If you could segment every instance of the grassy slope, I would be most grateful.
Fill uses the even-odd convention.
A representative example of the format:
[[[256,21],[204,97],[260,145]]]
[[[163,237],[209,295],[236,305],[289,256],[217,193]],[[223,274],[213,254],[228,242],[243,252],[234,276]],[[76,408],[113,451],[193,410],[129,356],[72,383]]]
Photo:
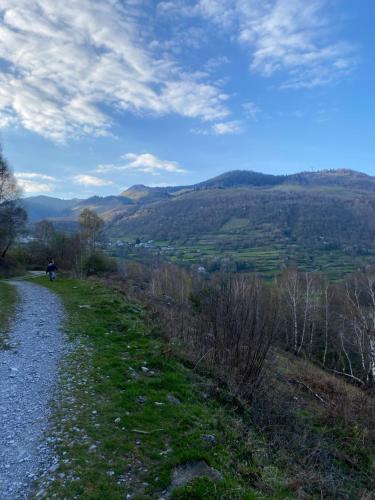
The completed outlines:
[[[6,340],[7,328],[8,330],[10,320],[15,310],[17,296],[15,288],[8,284],[1,282],[0,285],[0,350],[4,345],[4,341]]]
[[[258,464],[253,451],[262,447],[256,436],[245,430],[240,420],[228,410],[202,393],[202,380],[194,376],[170,355],[168,349],[147,330],[141,309],[137,306],[127,302],[119,295],[97,284],[64,280],[51,284],[39,278],[40,283],[53,288],[62,296],[69,316],[66,326],[70,338],[79,341],[79,347],[68,356],[63,375],[64,382],[55,411],[55,434],[60,441],[58,453],[63,460],[48,487],[48,495],[56,494],[58,498],[72,498],[77,495],[84,498],[123,499],[128,494],[135,494],[135,498],[157,498],[170,483],[172,470],[176,465],[202,459],[222,473],[225,480],[216,484],[200,479],[177,494],[175,498],[239,498],[293,498],[285,489],[282,476],[275,466],[270,474],[269,464]],[[249,485],[249,478],[255,478],[265,486],[266,494],[256,493]],[[217,437],[217,445],[212,447],[201,436],[211,433]],[[143,374],[141,367],[146,366],[155,372],[154,377]],[[174,404],[168,401],[168,394],[180,399],[181,404]],[[139,395],[146,398],[144,405],[136,401]],[[84,309],[80,305],[91,306]]]
[[[375,405],[374,396],[367,393],[307,361],[284,352],[275,352],[268,370],[267,386],[270,388],[253,407],[253,426],[262,427],[262,434],[268,447],[268,456],[288,478],[288,484],[290,488],[302,494],[301,498],[328,498],[357,499],[372,498],[375,486],[375,464],[373,423],[375,416]],[[264,409],[260,418],[255,415],[259,412],[259,405]]]
[[[265,391],[248,413],[239,416],[232,404],[220,402],[208,396],[207,381],[187,369],[172,356],[169,348],[146,327],[147,322],[139,306],[125,301],[121,295],[98,284],[64,280],[52,284],[39,279],[44,284],[56,290],[63,298],[68,314],[66,329],[71,339],[78,341],[78,347],[67,357],[62,377],[63,382],[56,406],[54,436],[58,443],[57,451],[62,461],[47,489],[48,496],[55,494],[57,498],[122,499],[128,494],[133,498],[159,498],[171,481],[171,474],[176,465],[202,459],[223,474],[225,480],[219,484],[200,479],[176,494],[175,498],[185,499],[320,498],[320,491],[327,498],[360,498],[372,491],[374,464],[372,431],[368,427],[373,420],[374,406],[364,393],[310,364],[279,352],[272,360]],[[212,447],[201,438],[209,433],[215,435],[218,443]],[[142,365],[156,372],[153,377],[142,372]],[[168,394],[178,398],[182,404],[173,404],[168,399]],[[147,402],[140,404],[136,399],[144,396]]]

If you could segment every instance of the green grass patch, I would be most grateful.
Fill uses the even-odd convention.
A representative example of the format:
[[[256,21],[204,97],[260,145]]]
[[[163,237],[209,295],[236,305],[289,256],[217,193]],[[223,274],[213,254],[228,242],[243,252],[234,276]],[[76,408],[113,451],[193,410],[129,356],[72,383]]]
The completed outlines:
[[[245,218],[239,218],[233,217],[225,223],[221,228],[221,231],[225,232],[229,231],[230,232],[232,231],[241,230],[248,227],[249,225],[249,220]]]
[[[206,499],[211,498],[245,499],[262,498],[290,498],[281,478],[268,496],[257,491],[256,484],[263,476],[263,469],[253,456],[253,450],[259,448],[259,443],[236,415],[204,394],[205,381],[193,374],[170,354],[169,348],[147,328],[143,311],[138,305],[128,302],[118,293],[98,284],[81,281],[63,280],[52,283],[42,279],[36,281],[56,291],[63,299],[67,313],[66,331],[73,342],[78,342],[78,346],[67,358],[63,369],[60,393],[55,410],[55,434],[58,440],[59,467],[47,489],[47,496],[60,498],[123,499],[129,494],[134,498],[159,498],[171,482],[171,475],[177,465],[203,460],[222,474],[224,480],[212,484],[207,480],[198,480],[176,492],[176,498]],[[217,443],[213,446],[201,436],[214,434]]]
[[[15,287],[3,282],[0,282],[0,349],[6,347],[7,343],[7,338],[10,325],[11,325],[11,321],[15,311],[17,299],[17,293]]]

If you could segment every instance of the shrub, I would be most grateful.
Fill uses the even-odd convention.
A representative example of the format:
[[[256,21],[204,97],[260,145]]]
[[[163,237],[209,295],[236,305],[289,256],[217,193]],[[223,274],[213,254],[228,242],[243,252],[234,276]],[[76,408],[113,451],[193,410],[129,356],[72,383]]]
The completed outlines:
[[[89,275],[101,274],[115,272],[117,269],[117,264],[114,259],[109,257],[104,254],[99,252],[95,252],[85,259],[83,263],[83,269],[86,274]]]

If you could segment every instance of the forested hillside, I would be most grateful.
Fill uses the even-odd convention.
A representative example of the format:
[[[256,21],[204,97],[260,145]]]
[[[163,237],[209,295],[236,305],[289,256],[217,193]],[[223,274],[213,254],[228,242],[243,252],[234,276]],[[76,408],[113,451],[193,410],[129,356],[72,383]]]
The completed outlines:
[[[250,246],[259,244],[280,243],[303,243],[323,248],[336,246],[373,250],[375,246],[374,234],[375,224],[375,194],[365,192],[351,193],[340,190],[294,189],[284,186],[283,189],[259,190],[248,188],[197,191],[179,196],[169,200],[140,207],[134,213],[128,214],[119,213],[108,228],[112,235],[120,237],[125,234],[156,239],[181,240],[211,234],[234,234],[241,235],[241,245]]]
[[[329,264],[330,268],[336,264],[342,269],[354,270],[369,256],[375,253],[375,178],[361,173],[348,170],[331,170],[319,172],[307,172],[285,176],[275,176],[246,171],[233,171],[201,183],[190,186],[155,188],[137,185],[130,188],[119,196],[93,197],[86,200],[59,200],[43,197],[24,200],[32,222],[45,217],[64,229],[72,228],[83,208],[94,209],[106,222],[105,233],[111,240],[144,241],[152,240],[184,249],[187,259],[191,259],[194,251],[201,252],[197,261],[205,263],[204,256],[211,257],[219,252],[229,252],[227,256],[246,261],[244,266],[267,271],[285,266],[299,264],[306,267],[311,262],[310,269],[323,269]],[[265,263],[265,255],[253,257],[256,249],[272,254],[272,261]]]

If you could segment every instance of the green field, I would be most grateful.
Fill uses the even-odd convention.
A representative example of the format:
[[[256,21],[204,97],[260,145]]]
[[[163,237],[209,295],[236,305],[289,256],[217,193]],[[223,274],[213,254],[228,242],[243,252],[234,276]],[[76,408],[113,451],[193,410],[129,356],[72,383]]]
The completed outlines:
[[[223,244],[224,239],[212,237],[188,242],[154,242],[155,248],[140,252],[133,249],[126,255],[130,258],[142,258],[145,254],[160,255],[167,260],[180,264],[189,265],[206,266],[209,270],[216,263],[234,262],[234,266],[228,270],[253,271],[266,278],[271,278],[279,274],[287,267],[296,267],[302,270],[313,272],[322,272],[332,280],[337,280],[365,265],[373,265],[375,261],[375,255],[357,256],[349,255],[339,250],[329,250],[323,251],[316,249],[302,249],[295,246],[282,246],[278,245],[246,247],[236,246],[236,241],[231,241],[231,245]],[[172,246],[172,250],[165,249]]]

